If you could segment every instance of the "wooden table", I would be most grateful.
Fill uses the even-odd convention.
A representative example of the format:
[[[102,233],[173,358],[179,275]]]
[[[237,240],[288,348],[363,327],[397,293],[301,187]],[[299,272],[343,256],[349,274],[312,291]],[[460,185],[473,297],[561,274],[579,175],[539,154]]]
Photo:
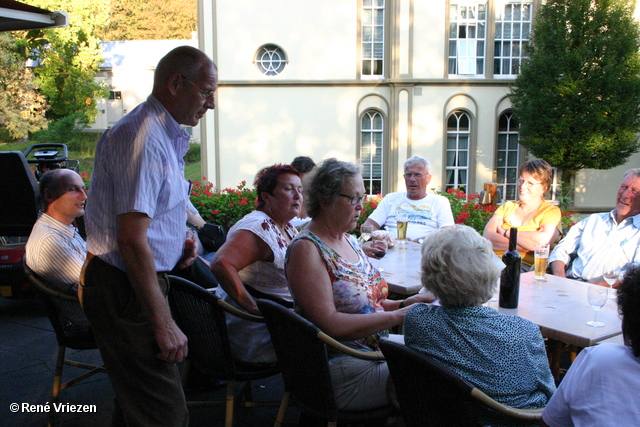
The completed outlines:
[[[594,311],[587,301],[588,283],[547,274],[545,282],[534,281],[534,272],[522,273],[518,308],[512,309],[500,308],[497,301],[484,304],[505,314],[516,315],[531,321],[539,326],[543,335],[548,338],[581,348],[592,346],[599,342],[621,334],[621,320],[618,314],[615,300],[610,299],[598,313],[598,320],[604,323],[604,327],[596,328],[587,325],[586,322],[593,319]],[[380,266],[384,269],[382,273],[388,284],[391,292],[401,295],[413,295],[421,289],[420,274],[421,244],[407,241],[388,250],[386,256],[380,260]],[[498,299],[498,288],[494,297]],[[377,266],[377,260],[372,262]]]
[[[373,265],[382,267],[382,274],[389,286],[390,292],[401,295],[412,295],[418,293],[422,287],[420,277],[421,244],[416,242],[406,241],[405,243],[397,242],[393,248],[388,249],[385,257],[381,259],[379,265],[377,260],[372,261]]]
[[[621,320],[618,314],[615,300],[608,300],[604,307],[597,313],[598,321],[604,322],[604,327],[596,328],[587,325],[586,321],[593,320],[595,310],[588,304],[587,295],[588,283],[547,274],[545,282],[534,281],[533,272],[529,272],[521,275],[519,302],[518,308],[514,309],[499,308],[497,301],[485,304],[504,314],[516,315],[531,321],[539,326],[543,335],[548,338],[581,348],[592,346],[599,342],[621,334]]]

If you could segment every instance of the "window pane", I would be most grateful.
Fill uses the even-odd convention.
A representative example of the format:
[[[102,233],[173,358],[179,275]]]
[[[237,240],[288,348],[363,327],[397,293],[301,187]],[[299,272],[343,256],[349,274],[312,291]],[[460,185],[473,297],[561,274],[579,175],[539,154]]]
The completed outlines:
[[[485,4],[465,3],[463,4],[454,4],[450,5],[449,24],[449,74],[470,75],[479,74],[483,73],[484,66],[486,27]],[[463,45],[464,40],[467,44]]]
[[[495,53],[496,64],[500,60],[500,67],[494,67],[494,74],[511,75],[516,75],[519,71],[519,66],[525,53],[522,48],[527,43],[530,36],[530,28],[531,22],[530,5],[531,1],[527,0],[513,0],[502,6],[502,11],[498,10],[496,18],[494,31],[495,35],[495,43],[504,42],[501,51]]]

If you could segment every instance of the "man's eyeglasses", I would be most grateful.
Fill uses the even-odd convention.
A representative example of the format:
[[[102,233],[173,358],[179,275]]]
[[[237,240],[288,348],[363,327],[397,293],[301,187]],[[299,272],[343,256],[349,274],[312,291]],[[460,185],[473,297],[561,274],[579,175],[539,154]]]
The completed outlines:
[[[357,196],[358,195],[352,196],[344,194],[339,194],[339,196],[345,197],[350,199],[351,206],[352,205],[356,205],[362,202],[363,204],[365,200],[366,202],[367,195]]]
[[[529,188],[533,187],[536,185],[542,184],[539,182],[536,183],[534,182],[525,181],[524,179],[518,179],[517,181],[517,185],[520,186],[525,186]]]
[[[410,179],[413,177],[415,177],[417,179],[421,179],[424,175],[420,173],[406,173],[403,175],[405,179]]]
[[[211,98],[214,94],[215,90],[210,90],[206,91],[201,89],[194,83],[186,77],[184,75],[180,74],[183,79],[184,79],[192,85],[200,92],[201,96],[205,99]]]

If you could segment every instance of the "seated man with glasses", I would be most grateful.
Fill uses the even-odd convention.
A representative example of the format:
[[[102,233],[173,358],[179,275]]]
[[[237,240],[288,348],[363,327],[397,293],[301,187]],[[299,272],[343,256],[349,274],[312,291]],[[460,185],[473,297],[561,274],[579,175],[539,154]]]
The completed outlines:
[[[427,187],[431,179],[430,168],[430,163],[427,159],[417,156],[413,156],[404,162],[404,177],[407,191],[391,193],[386,195],[375,210],[364,223],[372,226],[376,229],[385,228],[394,239],[397,235],[397,220],[406,218],[408,223],[406,235],[407,239],[418,241],[431,234],[435,230],[445,226],[453,225],[454,221],[449,200],[444,196],[433,194],[427,194]]]
[[[613,264],[621,269],[622,273],[634,263],[640,263],[640,167],[626,171],[617,193],[615,208],[611,212],[596,213],[587,217],[572,227],[564,238],[558,244],[550,255],[548,260],[553,274],[563,277],[568,277],[608,286],[602,277],[604,264]],[[618,281],[612,285],[617,287]]]

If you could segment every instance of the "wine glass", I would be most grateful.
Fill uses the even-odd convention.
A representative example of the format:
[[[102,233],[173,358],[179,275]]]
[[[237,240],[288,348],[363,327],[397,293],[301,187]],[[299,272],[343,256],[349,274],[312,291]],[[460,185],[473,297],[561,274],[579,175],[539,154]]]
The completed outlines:
[[[603,278],[609,285],[610,290],[609,295],[609,299],[616,299],[613,291],[613,285],[618,279],[620,275],[620,267],[616,264],[608,263],[603,265]]]
[[[373,226],[371,225],[362,225],[360,229],[360,234],[361,242],[362,244],[370,240],[372,236],[373,230]]]
[[[380,266],[380,261],[386,254],[388,246],[386,241],[382,240],[375,240],[374,245],[374,250],[373,254],[376,258],[378,260],[377,265],[377,269],[381,272],[385,270]]]
[[[597,321],[597,313],[605,304],[608,298],[609,288],[598,285],[591,285],[588,289],[588,300],[593,309],[595,310],[594,315],[594,320],[586,322],[587,325],[594,327],[603,327],[604,323]]]

